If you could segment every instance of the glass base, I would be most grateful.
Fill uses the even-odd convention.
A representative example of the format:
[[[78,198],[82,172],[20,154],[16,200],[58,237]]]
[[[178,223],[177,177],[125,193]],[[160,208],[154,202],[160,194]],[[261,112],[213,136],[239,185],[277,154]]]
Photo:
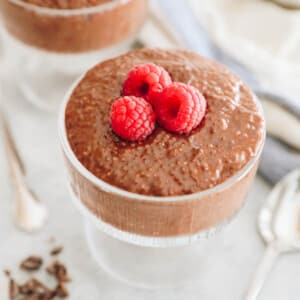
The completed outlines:
[[[88,246],[93,256],[102,269],[114,278],[132,286],[145,289],[162,289],[178,287],[189,285],[194,285],[201,281],[213,264],[217,263],[217,251],[224,248],[224,244],[222,234],[209,239],[205,239],[195,244],[183,247],[156,248],[148,247],[142,247],[124,242],[107,235],[97,228],[93,223],[86,219],[85,222],[85,230]]]
[[[218,263],[220,252],[224,250],[225,240],[223,229],[225,224],[219,226],[198,234],[189,236],[169,237],[148,237],[122,231],[104,222],[87,209],[75,195],[70,185],[69,187],[72,200],[79,211],[83,216],[85,220],[85,232],[88,246],[93,256],[101,268],[114,278],[132,286],[145,289],[164,289],[196,284],[203,279],[209,270]]]
[[[224,229],[235,217],[235,216],[229,219],[225,222],[221,224],[204,231],[199,232],[195,234],[180,236],[160,237],[144,236],[137,234],[123,231],[103,221],[91,212],[81,201],[75,194],[70,184],[69,189],[73,202],[80,213],[88,220],[93,224],[98,231],[103,232],[111,237],[127,243],[132,244],[138,246],[156,248],[162,248],[179,247],[191,245],[200,241],[210,239],[217,235],[219,235]]]
[[[29,46],[17,40],[5,31],[2,31],[3,46],[5,45],[4,53],[6,61],[13,62],[12,69],[16,70],[18,85],[22,93],[27,100],[39,108],[45,110],[57,110],[67,90],[71,84],[78,76],[100,61],[119,55],[131,49],[133,38],[127,40],[114,46],[96,51],[81,53],[59,53],[51,52]]]

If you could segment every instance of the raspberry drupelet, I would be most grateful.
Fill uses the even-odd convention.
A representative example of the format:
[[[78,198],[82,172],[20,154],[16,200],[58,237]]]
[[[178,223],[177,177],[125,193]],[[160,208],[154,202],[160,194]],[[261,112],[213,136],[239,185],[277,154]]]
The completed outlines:
[[[163,68],[159,66],[152,63],[148,63],[150,64],[139,65],[130,70],[125,81],[123,85],[123,90],[122,95],[127,96],[132,95],[137,97],[141,97],[148,101],[150,104],[154,105],[154,101],[159,93],[166,87],[172,83],[172,80],[168,72]]]
[[[150,104],[142,98],[140,98],[133,96],[126,96],[117,99],[113,104],[111,108],[111,113],[110,115],[112,128],[115,133],[122,138],[129,141],[141,141],[147,138],[153,131],[155,129],[156,117]]]
[[[158,122],[162,127],[171,132],[182,134],[186,134],[190,132],[198,126],[205,115],[206,107],[206,100],[199,90],[191,86],[181,83],[173,83],[164,89],[161,93],[158,101],[156,101],[155,110]]]

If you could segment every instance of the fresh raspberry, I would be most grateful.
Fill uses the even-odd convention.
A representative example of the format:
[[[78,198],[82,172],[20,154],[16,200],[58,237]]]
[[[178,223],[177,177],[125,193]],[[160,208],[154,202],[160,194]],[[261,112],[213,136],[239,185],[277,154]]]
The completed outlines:
[[[137,97],[141,97],[148,101],[152,106],[156,95],[160,92],[167,86],[171,84],[172,82],[171,78],[168,72],[163,68],[152,63],[143,65],[139,65],[130,70],[125,81],[123,85],[123,90],[122,94],[126,96],[127,95],[132,95]]]
[[[111,108],[111,116],[110,114],[112,128],[115,133],[122,138],[129,141],[139,141],[143,140],[152,133],[155,127],[156,117],[150,104],[142,98],[140,98],[133,96],[126,96],[117,99],[113,104]]]
[[[186,134],[190,132],[199,125],[205,114],[206,106],[206,100],[202,94],[194,87],[181,83],[173,83],[164,89],[160,95],[156,103],[155,108],[156,113],[159,124],[167,130],[171,132],[182,134]]]

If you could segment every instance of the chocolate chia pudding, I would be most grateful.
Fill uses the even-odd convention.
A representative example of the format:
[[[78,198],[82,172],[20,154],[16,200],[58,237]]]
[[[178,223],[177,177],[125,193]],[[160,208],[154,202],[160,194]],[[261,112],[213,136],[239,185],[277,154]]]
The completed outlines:
[[[133,51],[121,56],[99,64],[86,73],[73,91],[67,103],[64,118],[66,135],[64,148],[70,173],[72,187],[74,192],[91,211],[104,221],[122,230],[148,236],[169,236],[193,234],[225,222],[236,214],[241,207],[256,171],[258,159],[263,145],[265,130],[264,120],[256,99],[252,93],[239,78],[219,64],[191,52],[179,50],[142,49]],[[207,100],[207,112],[199,127],[187,135],[176,135],[157,127],[152,135],[144,142],[127,142],[117,137],[111,129],[110,120],[110,108],[115,99],[119,97],[122,86],[128,72],[135,66],[151,62],[167,69],[174,81],[189,84],[200,90]],[[87,178],[88,172],[94,179]]]
[[[9,33],[17,39],[28,45],[49,51],[63,53],[77,53],[103,49],[120,43],[133,37],[140,28],[146,17],[147,13],[147,0],[45,0],[0,0],[3,22]]]

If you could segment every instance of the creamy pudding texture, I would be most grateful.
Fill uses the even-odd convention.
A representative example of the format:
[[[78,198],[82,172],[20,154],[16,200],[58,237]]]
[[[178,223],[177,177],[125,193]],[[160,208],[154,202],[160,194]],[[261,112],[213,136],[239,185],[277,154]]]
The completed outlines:
[[[75,9],[79,8],[88,7],[99,5],[107,2],[111,2],[114,0],[23,0],[24,2],[32,4],[43,7],[53,8],[62,9]]]
[[[264,121],[257,105],[255,97],[240,79],[221,65],[198,55],[187,51],[169,51],[154,49],[144,49],[133,51],[119,57],[101,63],[86,73],[73,92],[67,106],[65,115],[67,136],[72,149],[79,161],[93,174],[104,181],[110,184],[134,193],[157,196],[169,196],[189,194],[208,189],[221,183],[231,177],[244,167],[258,152],[264,137]],[[122,86],[128,72],[132,67],[150,62],[154,63],[165,68],[170,74],[173,81],[186,83],[199,89],[206,98],[208,107],[205,118],[197,129],[187,136],[182,136],[169,133],[158,126],[155,131],[146,141],[138,143],[122,141],[113,133],[110,123],[110,108],[115,99],[119,97]]]

